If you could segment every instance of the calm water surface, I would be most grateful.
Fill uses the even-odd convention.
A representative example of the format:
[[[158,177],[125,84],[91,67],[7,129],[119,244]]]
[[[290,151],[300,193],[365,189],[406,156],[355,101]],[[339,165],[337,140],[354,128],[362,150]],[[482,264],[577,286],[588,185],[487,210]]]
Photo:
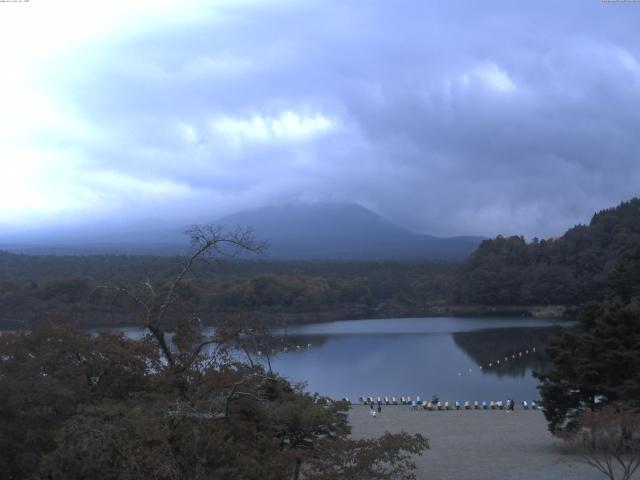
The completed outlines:
[[[347,321],[297,326],[276,332],[283,344],[271,359],[274,370],[294,381],[306,381],[309,390],[336,398],[347,397],[355,400],[360,396],[419,396],[430,399],[436,393],[442,400],[492,400],[509,398],[530,400],[539,398],[536,388],[538,381],[531,376],[534,370],[544,370],[549,364],[543,352],[544,346],[556,320],[511,318],[417,318]]]
[[[275,331],[273,342],[261,352],[264,363],[268,349],[273,369],[294,382],[306,382],[309,391],[336,398],[348,397],[354,400],[361,396],[408,396],[429,399],[436,393],[442,400],[477,401],[512,398],[517,401],[538,399],[537,381],[532,375],[532,371],[544,371],[549,365],[543,350],[549,335],[557,325],[567,325],[556,320],[520,318],[432,318],[359,320],[294,326]],[[128,335],[135,337],[140,336],[140,329],[125,329]]]

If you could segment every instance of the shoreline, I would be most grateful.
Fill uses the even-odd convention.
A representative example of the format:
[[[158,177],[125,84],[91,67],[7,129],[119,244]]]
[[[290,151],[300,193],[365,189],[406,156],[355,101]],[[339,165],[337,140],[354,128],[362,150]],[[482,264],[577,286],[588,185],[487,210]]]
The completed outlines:
[[[265,324],[276,323],[287,326],[360,320],[428,318],[448,317],[455,318],[472,318],[509,317],[551,319],[562,321],[573,320],[575,307],[568,307],[560,305],[536,305],[522,306],[510,305],[504,306],[462,305],[438,306],[421,312],[407,310],[361,311],[355,309],[339,310],[331,312],[322,311],[305,313],[275,312],[248,312],[248,316],[253,316],[257,323]],[[136,327],[140,325],[132,319],[136,315],[129,313],[124,314],[109,312],[105,312],[105,316],[111,317],[112,321],[81,321],[81,315],[74,311],[76,319],[80,318],[78,325],[82,328],[119,328]],[[0,331],[7,330],[20,329],[31,325],[33,318],[23,318],[15,315],[11,318],[0,318]],[[214,326],[234,314],[226,312],[212,312],[210,316],[216,316],[215,321],[203,313],[199,313],[205,326]],[[102,316],[92,312],[87,317]]]
[[[524,410],[517,405],[514,412],[507,413],[503,410],[413,411],[408,405],[390,408],[383,406],[381,414],[375,418],[369,414],[369,406],[353,405],[349,411],[348,416],[354,438],[370,438],[380,436],[387,431],[393,433],[405,432],[422,434],[429,439],[430,449],[415,458],[417,480],[597,480],[602,478],[602,474],[584,463],[579,456],[569,454],[563,441],[554,437],[548,432],[543,413],[539,410]]]

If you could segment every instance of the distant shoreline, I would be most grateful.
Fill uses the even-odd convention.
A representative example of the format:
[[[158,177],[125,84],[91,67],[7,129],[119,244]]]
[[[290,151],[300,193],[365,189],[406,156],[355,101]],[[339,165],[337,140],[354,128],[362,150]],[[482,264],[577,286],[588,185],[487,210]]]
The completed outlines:
[[[424,311],[412,311],[391,309],[383,311],[360,311],[352,309],[299,313],[250,311],[245,314],[254,318],[258,323],[276,325],[288,325],[337,322],[355,320],[399,318],[424,318],[447,317],[457,318],[464,317],[475,317],[479,318],[496,317],[546,318],[562,320],[570,320],[574,318],[576,307],[569,307],[557,305],[506,306],[453,305],[442,306]],[[110,313],[98,314],[94,312],[84,317],[82,313],[73,312],[73,317],[78,321],[78,325],[83,328],[118,328],[135,327],[140,325],[134,319],[135,315]],[[13,316],[13,318],[0,318],[0,330],[13,330],[28,327],[34,319],[30,319]],[[204,324],[210,326],[223,321],[234,314],[226,312],[214,312],[207,317],[205,313],[200,314]],[[108,321],[101,321],[95,317],[108,317]]]

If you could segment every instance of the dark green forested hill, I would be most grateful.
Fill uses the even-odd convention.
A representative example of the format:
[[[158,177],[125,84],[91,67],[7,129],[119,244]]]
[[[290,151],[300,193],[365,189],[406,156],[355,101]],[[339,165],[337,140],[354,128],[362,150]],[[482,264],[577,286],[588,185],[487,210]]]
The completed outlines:
[[[614,208],[603,210],[594,215],[589,225],[579,225],[569,230],[560,238],[545,240],[535,239],[527,244],[523,237],[504,237],[483,241],[471,257],[462,263],[453,285],[453,301],[457,303],[490,305],[513,304],[555,304],[576,305],[589,301],[602,299],[606,295],[609,274],[616,265],[624,264],[623,256],[640,246],[640,198],[635,198]]]
[[[201,315],[205,321],[213,320],[216,316],[244,312],[259,315],[278,316],[282,314],[294,317],[292,321],[310,321],[318,319],[339,319],[371,316],[424,314],[430,304],[446,302],[450,281],[457,264],[425,262],[293,261],[236,260],[204,263],[195,267],[181,294]],[[131,323],[135,321],[128,313],[132,307],[124,298],[108,299],[96,285],[137,285],[148,279],[160,287],[173,276],[184,259],[177,257],[111,255],[89,256],[41,256],[19,255],[0,251],[0,328],[6,328],[44,318],[50,312],[71,311],[85,324],[105,325]]]

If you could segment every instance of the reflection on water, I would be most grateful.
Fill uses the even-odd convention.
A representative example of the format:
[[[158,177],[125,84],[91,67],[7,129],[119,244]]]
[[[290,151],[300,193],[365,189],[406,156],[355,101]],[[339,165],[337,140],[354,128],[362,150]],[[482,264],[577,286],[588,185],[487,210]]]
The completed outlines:
[[[271,361],[274,369],[294,381],[305,381],[310,391],[338,398],[346,396],[356,400],[360,395],[381,396],[420,396],[425,399],[436,393],[442,399],[461,400],[485,400],[510,398],[531,400],[537,398],[537,381],[532,376],[533,370],[542,371],[548,366],[543,347],[553,329],[551,320],[490,318],[486,319],[426,318],[353,321],[306,325],[277,331],[272,343],[264,346],[263,356],[272,350]]]
[[[532,377],[532,371],[544,371],[549,365],[543,349],[556,321],[552,320],[520,318],[419,318],[346,321],[296,326],[278,330],[254,344],[248,343],[247,347],[265,363],[268,355],[275,371],[295,382],[306,382],[309,391],[336,398],[349,397],[356,400],[359,396],[407,396],[429,398],[436,393],[442,400],[494,400],[512,398],[518,401],[538,399],[537,380]],[[123,329],[128,336],[137,337],[143,333],[138,329]]]
[[[453,332],[454,343],[469,356],[475,364],[482,367],[483,374],[487,374],[500,376],[524,377],[528,371],[545,371],[549,365],[549,361],[544,352],[544,347],[549,336],[553,331],[555,327],[526,327],[516,328],[491,329],[467,332]]]

